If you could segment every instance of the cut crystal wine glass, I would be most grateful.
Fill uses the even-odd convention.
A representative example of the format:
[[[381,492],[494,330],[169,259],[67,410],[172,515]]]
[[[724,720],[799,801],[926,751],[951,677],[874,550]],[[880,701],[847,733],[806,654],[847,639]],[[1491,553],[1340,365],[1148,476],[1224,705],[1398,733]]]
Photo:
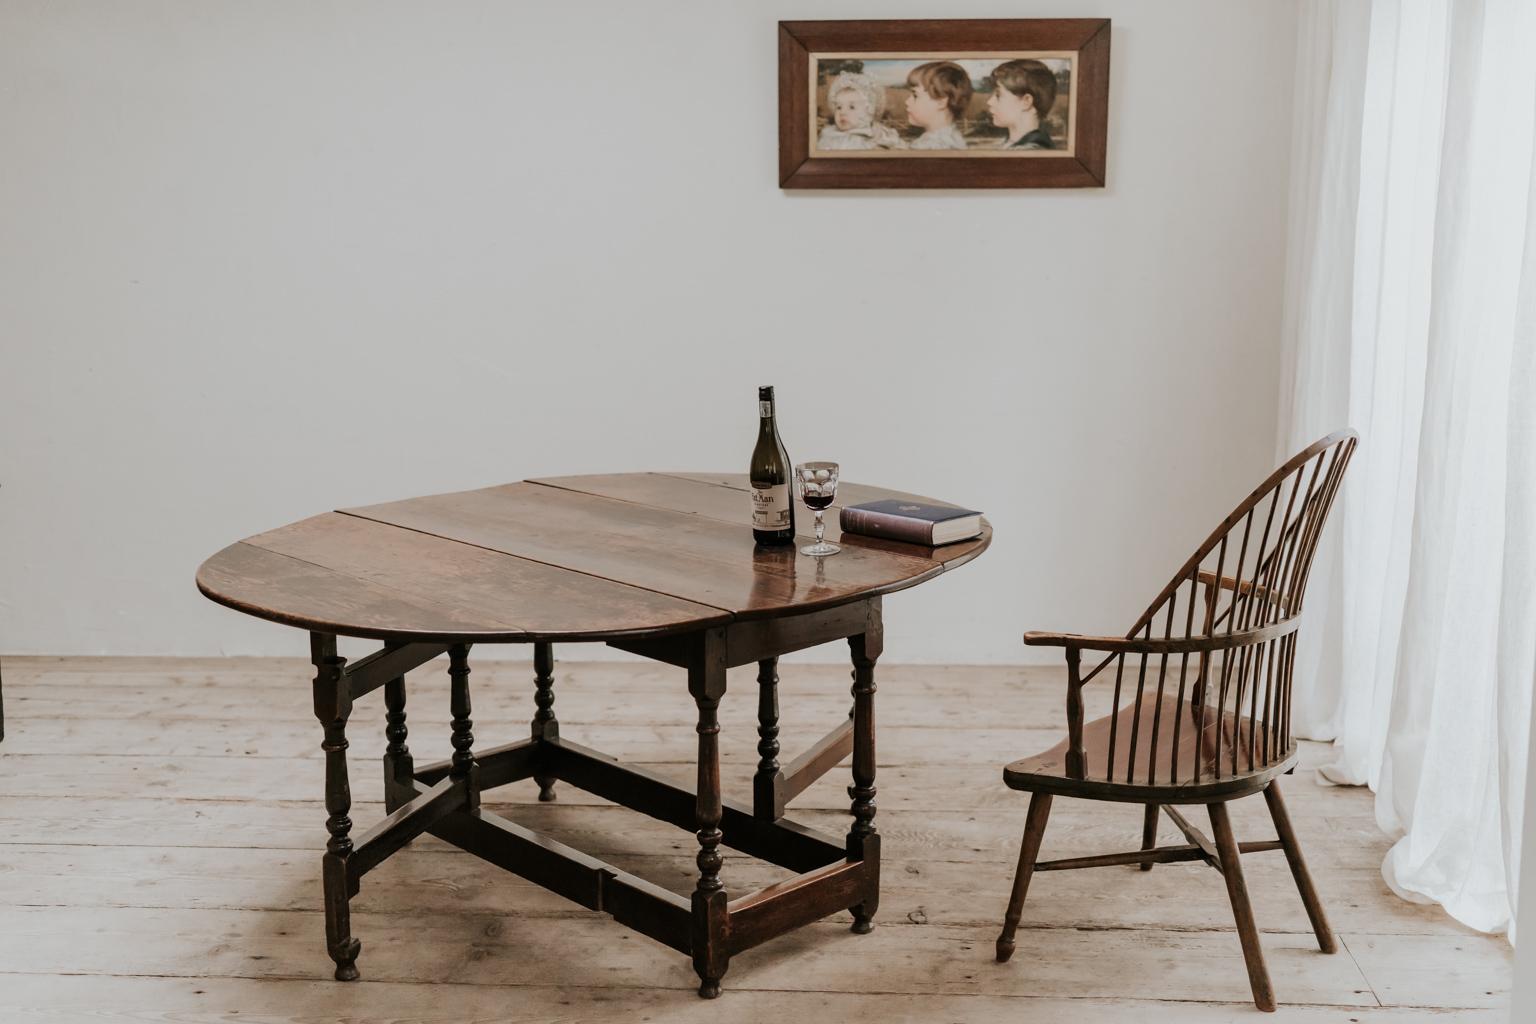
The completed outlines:
[[[800,548],[802,554],[819,557],[835,554],[841,550],[839,546],[824,541],[823,511],[834,502],[839,476],[839,465],[834,462],[805,462],[795,467],[795,477],[805,504],[815,512],[815,531],[816,543]]]

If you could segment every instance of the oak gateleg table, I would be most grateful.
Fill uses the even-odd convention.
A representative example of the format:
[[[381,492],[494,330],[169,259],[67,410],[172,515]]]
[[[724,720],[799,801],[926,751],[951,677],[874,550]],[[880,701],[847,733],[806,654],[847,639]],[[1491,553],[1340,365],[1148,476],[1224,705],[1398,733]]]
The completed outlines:
[[[235,543],[207,559],[197,573],[198,588],[214,602],[310,632],[314,711],[323,728],[328,842],[322,860],[327,946],[339,980],[356,980],[360,942],[350,932],[349,903],[365,874],[426,832],[692,956],[704,997],[716,996],[732,955],[835,912],[851,910],[855,932],[869,932],[879,899],[879,837],[875,829],[874,666],[883,649],[882,596],[923,582],[980,554],[991,543],[990,525],[979,538],[935,549],[840,534],[832,515],[827,538],[843,545],[841,554],[814,560],[792,547],[758,548],[747,524],[749,503],[744,475],[639,473],[541,479],[324,513]],[[697,786],[695,790],[563,738],[554,710],[553,643],[598,642],[684,669],[698,724]],[[682,828],[697,830],[699,878],[691,897],[683,897],[480,807],[481,792],[532,777],[542,800],[554,799],[557,780]],[[778,761],[778,656],[836,640],[848,641],[853,667],[851,715],[789,764]],[[477,751],[472,730],[468,654],[473,644],[532,643],[536,709],[529,738]],[[759,755],[750,808],[722,798],[717,709],[726,689],[727,668],[757,663]],[[387,816],[357,838],[352,837],[346,730],[356,700],[381,688],[386,708],[384,771]],[[449,664],[452,757],[418,768],[407,745],[405,674],[446,652]],[[852,752],[851,828],[841,841],[784,818],[788,802]],[[721,877],[721,844],[799,873],[793,878],[731,898]],[[844,482],[838,504],[892,498],[931,499]],[[337,653],[337,636],[379,639],[381,649],[350,664]]]

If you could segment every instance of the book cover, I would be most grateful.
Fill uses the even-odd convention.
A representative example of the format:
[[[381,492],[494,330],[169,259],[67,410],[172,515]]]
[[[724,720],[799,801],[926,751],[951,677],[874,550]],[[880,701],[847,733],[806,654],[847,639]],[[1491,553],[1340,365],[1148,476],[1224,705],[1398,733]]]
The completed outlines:
[[[841,529],[845,532],[932,546],[936,546],[976,537],[981,531],[981,513],[973,510],[900,499],[885,499],[842,508],[839,518]]]

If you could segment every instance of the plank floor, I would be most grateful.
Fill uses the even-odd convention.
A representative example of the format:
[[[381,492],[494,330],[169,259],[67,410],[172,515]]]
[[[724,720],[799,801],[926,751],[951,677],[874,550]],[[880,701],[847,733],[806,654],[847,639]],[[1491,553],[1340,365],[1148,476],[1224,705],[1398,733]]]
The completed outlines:
[[[1036,876],[1011,964],[991,961],[1028,800],[1001,785],[1000,765],[1053,744],[1061,736],[1063,674],[1053,669],[880,666],[877,782],[884,885],[874,933],[855,937],[842,914],[734,958],[719,1001],[699,1001],[687,958],[427,836],[367,877],[352,911],[362,982],[331,982],[319,903],[323,765],[305,661],[279,659],[12,658],[5,662],[6,740],[0,744],[0,1017],[5,1024],[81,1021],[446,1022],[871,1020],[885,1022],[1120,1022],[1504,1022],[1512,967],[1509,945],[1391,895],[1378,871],[1389,842],[1376,829],[1368,791],[1318,786],[1314,769],[1328,750],[1308,744],[1300,769],[1283,783],[1295,824],[1342,946],[1337,956],[1320,955],[1281,854],[1243,858],[1281,1011],[1269,1018],[1254,1009],[1221,877],[1200,865],[1097,869]],[[692,783],[693,710],[680,672],[657,664],[559,662],[555,706],[565,736]],[[694,837],[561,784],[556,804],[538,804],[528,781],[488,794],[487,806],[680,893],[692,891]],[[847,714],[848,670],[837,666],[783,666],[781,740],[786,761]],[[1058,799],[1041,855],[1049,858],[1134,849],[1140,842],[1141,808]],[[532,710],[532,670],[526,663],[484,661],[472,675],[475,729],[481,747],[524,737]],[[358,702],[350,726],[354,835],[381,815],[382,690]],[[755,753],[755,679],[735,670],[720,711],[727,794],[748,803]],[[448,754],[447,678],[440,661],[410,675],[410,744],[419,764]],[[847,824],[846,768],[830,773],[793,803],[791,817],[841,835]],[[782,870],[729,853],[721,876],[734,893],[784,878]],[[1262,799],[1234,805],[1238,838],[1273,838]],[[1160,842],[1184,841],[1165,821]]]

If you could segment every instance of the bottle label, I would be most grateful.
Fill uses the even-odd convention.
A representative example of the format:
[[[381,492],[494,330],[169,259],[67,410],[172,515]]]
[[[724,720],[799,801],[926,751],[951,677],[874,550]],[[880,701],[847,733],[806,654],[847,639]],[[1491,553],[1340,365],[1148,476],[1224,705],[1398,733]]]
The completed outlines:
[[[752,524],[754,529],[772,531],[788,529],[790,525],[790,506],[789,487],[787,483],[771,485],[752,485]]]
[[[773,415],[772,403],[768,401],[763,401],[759,400],[759,406],[760,418],[767,418]]]

